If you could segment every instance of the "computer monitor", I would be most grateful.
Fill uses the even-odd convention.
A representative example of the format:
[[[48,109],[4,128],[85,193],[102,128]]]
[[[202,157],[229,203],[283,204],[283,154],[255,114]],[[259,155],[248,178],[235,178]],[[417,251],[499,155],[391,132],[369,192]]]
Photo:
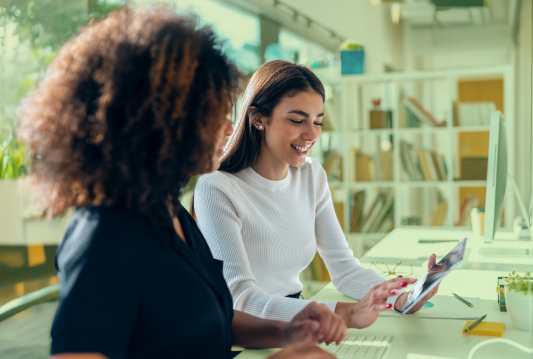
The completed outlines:
[[[506,189],[507,179],[507,148],[505,122],[502,113],[498,111],[494,111],[491,115],[490,122],[489,149],[489,153],[487,171],[486,198],[485,203],[485,214],[484,237],[485,243],[492,243],[496,230],[499,226],[502,212]]]

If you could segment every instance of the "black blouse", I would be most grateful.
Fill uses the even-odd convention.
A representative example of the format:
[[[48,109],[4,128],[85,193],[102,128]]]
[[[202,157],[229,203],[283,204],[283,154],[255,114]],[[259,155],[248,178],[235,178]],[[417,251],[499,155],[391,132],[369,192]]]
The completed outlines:
[[[52,328],[51,354],[90,352],[100,353],[112,358],[229,358],[231,351],[231,324],[233,317],[232,299],[222,273],[222,262],[214,259],[204,238],[190,215],[181,207],[179,217],[188,245],[177,236],[169,214],[160,216],[156,227],[139,213],[121,208],[100,206],[87,206],[76,209],[56,256],[56,267],[60,283],[59,304]]]

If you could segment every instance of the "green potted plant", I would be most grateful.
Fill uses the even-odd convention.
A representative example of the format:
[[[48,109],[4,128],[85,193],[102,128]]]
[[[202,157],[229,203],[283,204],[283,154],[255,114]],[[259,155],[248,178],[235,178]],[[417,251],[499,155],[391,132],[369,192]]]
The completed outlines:
[[[514,269],[511,274],[509,272],[509,277],[505,280],[507,284],[505,286],[505,298],[507,310],[514,327],[520,330],[533,331],[533,276],[528,270],[524,276],[520,276]]]
[[[18,242],[23,238],[22,199],[19,190],[19,183],[18,179],[24,176],[27,172],[26,167],[24,144],[14,139],[12,134],[4,141],[0,142],[0,234],[0,242]]]
[[[340,48],[341,52],[341,75],[352,74],[359,74],[364,73],[364,47],[353,40],[347,39],[349,40],[344,41]]]

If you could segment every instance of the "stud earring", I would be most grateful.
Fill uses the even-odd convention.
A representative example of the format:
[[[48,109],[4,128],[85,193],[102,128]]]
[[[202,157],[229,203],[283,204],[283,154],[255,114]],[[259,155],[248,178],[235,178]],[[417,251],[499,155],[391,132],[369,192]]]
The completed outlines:
[[[263,127],[264,126],[259,126],[259,129],[262,129]]]

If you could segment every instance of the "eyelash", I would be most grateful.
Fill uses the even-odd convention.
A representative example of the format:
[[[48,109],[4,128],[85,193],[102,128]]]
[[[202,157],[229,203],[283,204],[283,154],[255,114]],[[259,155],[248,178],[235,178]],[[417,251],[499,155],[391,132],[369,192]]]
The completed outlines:
[[[298,121],[292,120],[290,121],[296,124],[300,124],[304,122],[302,121]],[[324,125],[321,123],[314,123],[315,125],[323,127],[322,126]]]

